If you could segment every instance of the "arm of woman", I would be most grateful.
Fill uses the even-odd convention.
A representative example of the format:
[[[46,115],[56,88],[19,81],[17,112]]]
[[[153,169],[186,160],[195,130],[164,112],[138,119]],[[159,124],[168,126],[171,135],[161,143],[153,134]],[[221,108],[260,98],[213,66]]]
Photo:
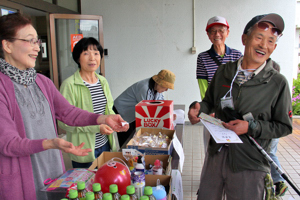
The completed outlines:
[[[74,89],[74,84],[72,83],[70,83],[69,78],[65,80],[60,87],[60,92],[66,99],[70,104],[82,109],[81,106],[78,105],[77,99],[80,98],[74,91],[75,89],[76,91],[76,86]],[[94,126],[70,126],[60,121],[58,121],[58,126],[64,130],[70,133],[90,133],[94,134],[98,132],[99,132],[99,127],[98,125]]]
[[[51,94],[51,99],[49,103],[51,108],[55,110],[55,117],[59,120],[70,126],[82,126],[95,125],[106,124],[110,126],[113,130],[118,131],[125,131],[129,129],[129,125],[122,125],[122,122],[125,122],[120,115],[101,115],[89,112],[76,107],[70,104],[62,95],[56,88],[51,80],[49,80],[47,86],[48,87],[44,89],[49,89]]]
[[[42,151],[43,151],[42,143],[43,139],[33,140],[27,139],[20,110],[18,108],[17,101],[16,103],[14,92],[14,87],[12,82],[9,77],[2,74],[0,77],[0,112],[1,110],[0,119],[0,154],[9,157],[16,157],[25,156]]]
[[[77,156],[85,156],[89,154],[87,153],[92,151],[92,150],[88,148],[89,149],[82,149],[82,148],[84,145],[84,143],[82,143],[78,146],[74,146],[72,143],[65,140],[61,138],[56,138],[48,140],[43,140],[43,144],[42,142],[43,147],[45,150],[52,149],[58,149],[67,153],[69,153],[73,154]]]
[[[0,88],[0,108],[1,112],[0,119],[0,154],[9,157],[15,157],[26,156],[43,151],[42,143],[44,139],[31,140],[25,137],[26,135],[20,111],[17,108],[16,102],[9,98],[13,96],[4,92],[4,88]],[[8,91],[8,92],[13,91],[13,89]]]
[[[4,103],[3,99],[1,97],[0,103],[1,113],[0,118],[0,122],[4,124],[0,126],[0,151],[3,155],[11,157],[15,157],[26,156],[43,151],[49,149],[57,149],[80,156],[84,156],[88,154],[92,149],[82,149],[84,143],[76,147],[72,144],[60,138],[50,139],[52,140],[43,139],[31,140],[26,137],[25,131],[22,126],[16,125],[24,122],[17,123],[21,118],[21,116],[15,116],[15,122],[10,114],[10,110],[8,109],[9,105]]]

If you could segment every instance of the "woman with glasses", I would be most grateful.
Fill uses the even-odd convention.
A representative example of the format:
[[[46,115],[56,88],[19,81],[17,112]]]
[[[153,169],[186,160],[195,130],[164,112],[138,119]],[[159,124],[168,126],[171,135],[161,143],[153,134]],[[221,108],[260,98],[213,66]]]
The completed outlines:
[[[103,56],[103,49],[100,43],[94,38],[91,37],[87,38],[82,38],[75,46],[72,53],[74,61],[77,63],[79,69],[71,76],[66,79],[62,84],[60,88],[60,91],[65,98],[73,105],[82,109],[99,114],[115,114],[113,110],[113,99],[106,78],[96,73],[96,71],[100,66],[101,60]],[[99,126],[75,127],[67,126],[66,124],[59,122],[59,126],[67,132],[67,140],[71,142],[75,145],[78,145],[84,141],[87,147],[92,149],[88,156],[83,157],[70,154],[69,155],[72,161],[73,168],[89,168],[94,160],[104,151],[117,150],[113,135],[111,135],[111,128],[103,124]]]
[[[56,118],[71,126],[81,126],[107,124],[117,131],[125,131],[129,128],[128,125],[122,126],[123,119],[118,115],[101,115],[87,112],[69,104],[56,88],[51,80],[41,74],[37,74],[34,69],[37,57],[40,50],[40,40],[38,40],[37,32],[32,25],[30,19],[17,13],[0,17],[0,109],[1,112],[0,119],[0,200],[19,199],[37,200],[58,199],[62,198],[60,194],[47,193],[40,191],[44,186],[44,181],[49,178],[54,179],[62,175],[65,169],[61,152],[59,150],[79,156],[86,156],[91,149],[83,149],[84,143],[75,146],[69,142],[57,137],[56,124]]]

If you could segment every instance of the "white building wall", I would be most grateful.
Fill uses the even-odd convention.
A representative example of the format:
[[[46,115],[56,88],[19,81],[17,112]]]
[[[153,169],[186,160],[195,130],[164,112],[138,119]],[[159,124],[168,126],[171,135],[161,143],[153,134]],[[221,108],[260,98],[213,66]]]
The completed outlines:
[[[193,43],[193,17],[192,10],[193,0],[81,0],[82,14],[99,15],[103,15],[104,33],[104,48],[108,49],[109,56],[105,60],[105,71],[114,99],[128,87],[132,84],[138,81],[151,76],[157,73],[162,69],[168,69],[172,71],[176,74],[175,91],[170,90],[164,94],[166,99],[173,100],[175,104],[185,104],[186,108],[195,100],[200,100],[200,94],[196,78],[196,60],[199,53],[210,48],[211,44],[206,34],[205,29],[207,21],[210,17],[217,15],[223,16],[228,20],[230,27],[230,34],[225,43],[229,46],[244,51],[241,41],[241,35],[246,24],[250,19],[256,15],[270,13],[277,13],[281,15],[285,21],[285,28],[283,36],[279,41],[276,49],[271,57],[281,65],[282,72],[288,80],[291,86],[296,62],[295,53],[295,36],[296,0],[283,1],[281,0],[253,0],[249,1],[233,0],[212,0],[208,1],[204,0],[195,0],[196,42],[197,54],[190,54]]]
[[[296,23],[295,23],[297,28],[300,28],[300,12],[299,14],[300,10],[300,0],[297,0],[296,9]]]

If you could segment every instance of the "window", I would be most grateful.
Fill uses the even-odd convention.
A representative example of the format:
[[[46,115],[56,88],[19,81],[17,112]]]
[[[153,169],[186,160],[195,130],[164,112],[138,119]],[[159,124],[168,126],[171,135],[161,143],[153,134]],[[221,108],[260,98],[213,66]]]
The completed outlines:
[[[17,12],[17,10],[15,9],[5,7],[1,6],[0,5],[1,12],[1,16],[2,16],[13,13]]]

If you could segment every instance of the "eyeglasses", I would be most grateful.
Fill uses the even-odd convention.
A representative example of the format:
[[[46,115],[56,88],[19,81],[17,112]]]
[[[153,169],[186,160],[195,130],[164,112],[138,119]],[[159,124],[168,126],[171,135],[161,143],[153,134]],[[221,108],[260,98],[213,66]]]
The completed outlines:
[[[263,29],[265,31],[267,31],[269,29],[271,30],[272,34],[278,37],[282,36],[282,34],[281,30],[277,29],[279,28],[274,27],[270,27],[267,23],[263,22],[260,22],[257,24],[258,28]]]
[[[218,31],[219,34],[223,34],[228,30],[225,28],[221,29],[215,30],[209,30],[209,32],[211,35],[215,35]]]
[[[16,38],[13,38],[11,39],[25,41],[25,42],[29,42],[31,45],[31,46],[35,47],[33,46],[38,45],[40,48],[42,41],[43,40],[39,39],[33,38],[29,40]]]

